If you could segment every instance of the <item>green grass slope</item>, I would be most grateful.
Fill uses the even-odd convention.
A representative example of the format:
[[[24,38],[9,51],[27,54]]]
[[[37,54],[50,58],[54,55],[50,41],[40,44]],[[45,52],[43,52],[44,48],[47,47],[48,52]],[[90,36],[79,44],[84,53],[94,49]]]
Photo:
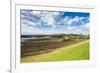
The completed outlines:
[[[21,58],[21,62],[23,63],[32,62],[43,62],[56,61],[60,61],[75,60],[89,60],[89,40],[87,40],[82,42],[66,47],[60,48],[49,53],[41,54],[42,55],[31,56],[23,58]]]

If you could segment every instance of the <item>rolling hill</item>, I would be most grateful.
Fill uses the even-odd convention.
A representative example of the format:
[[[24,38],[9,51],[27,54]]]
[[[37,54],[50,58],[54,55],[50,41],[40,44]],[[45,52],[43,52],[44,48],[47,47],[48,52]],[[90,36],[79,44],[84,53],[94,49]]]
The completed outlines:
[[[43,62],[58,61],[65,61],[72,60],[70,61],[75,60],[89,60],[89,40],[85,40],[85,41],[80,42],[69,46],[60,48],[48,53],[40,54],[41,55],[30,56],[22,58],[21,59],[21,63],[25,63],[36,62]]]

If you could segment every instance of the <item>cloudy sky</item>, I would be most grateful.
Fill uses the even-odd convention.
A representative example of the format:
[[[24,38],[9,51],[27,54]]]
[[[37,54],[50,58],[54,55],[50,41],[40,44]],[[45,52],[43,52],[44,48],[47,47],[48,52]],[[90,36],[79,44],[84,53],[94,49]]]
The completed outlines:
[[[62,12],[46,11],[39,11],[29,10],[21,9],[20,13],[21,17],[20,15],[21,21],[21,34],[27,35],[38,34],[55,34],[64,33],[69,34],[67,33],[82,34],[89,34],[89,30],[90,20],[89,21],[90,14],[85,12]]]

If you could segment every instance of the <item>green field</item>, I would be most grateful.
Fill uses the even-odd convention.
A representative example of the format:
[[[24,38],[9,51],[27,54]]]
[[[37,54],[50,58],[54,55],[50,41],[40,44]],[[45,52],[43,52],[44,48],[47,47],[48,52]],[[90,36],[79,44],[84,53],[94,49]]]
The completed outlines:
[[[89,40],[85,40],[85,41],[80,42],[72,45],[60,48],[55,50],[51,52],[38,55],[33,56],[29,56],[21,58],[21,63],[25,63],[36,62],[45,62],[56,61],[60,61],[75,60],[89,60]]]

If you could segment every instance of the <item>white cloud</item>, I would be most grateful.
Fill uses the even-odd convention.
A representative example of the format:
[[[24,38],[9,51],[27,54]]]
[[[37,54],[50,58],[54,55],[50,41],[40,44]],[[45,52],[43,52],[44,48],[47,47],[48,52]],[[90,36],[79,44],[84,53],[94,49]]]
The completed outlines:
[[[41,14],[41,11],[32,11],[32,14],[35,15]]]
[[[79,22],[81,17],[77,16],[73,18],[74,23],[75,22]]]
[[[75,16],[75,17],[70,19],[67,23],[69,24],[67,25],[72,25],[73,23],[78,22],[80,21],[81,17],[77,16]]]
[[[80,20],[82,20],[86,17],[80,17]]]
[[[40,17],[40,21],[44,22],[46,26],[47,25],[55,26],[56,22],[55,17],[59,16],[60,14],[60,12],[56,12],[44,11],[32,11],[32,14],[36,16]]]
[[[44,32],[42,31],[41,30],[34,27],[26,26],[28,25],[23,24],[21,27],[21,33],[24,34],[39,34]]]
[[[85,34],[89,32],[89,23],[87,23],[84,21],[82,21],[85,17],[76,16],[74,17],[73,18],[68,16],[62,17],[60,16],[64,13],[62,12],[63,13],[59,12],[54,12],[50,11],[52,12],[48,11],[33,11],[29,12],[26,14],[28,15],[28,13],[31,14],[28,16],[27,16],[26,15],[27,19],[24,19],[21,21],[22,25],[22,33],[27,33],[25,34],[29,33],[27,34],[42,33],[60,33],[67,32],[71,33],[69,32],[78,33],[85,33]],[[51,26],[49,30],[46,28],[42,28],[47,30],[39,30],[43,27],[41,26],[44,25]],[[72,24],[76,23],[81,21],[82,22],[82,26],[80,23],[78,27],[77,24],[75,25]],[[33,27],[38,25],[42,25],[40,26],[38,27],[40,28],[37,28]],[[26,17],[23,15],[21,15],[22,18]],[[59,28],[56,27],[59,26]],[[32,14],[32,17],[31,15]]]
[[[38,25],[34,22],[32,22],[26,19],[23,19],[23,21],[21,21],[22,25],[25,25],[23,24],[31,26],[29,25],[34,26]]]
[[[45,24],[46,22],[46,25],[51,25],[49,26],[55,27],[55,24],[57,24],[55,17],[56,19],[60,14],[60,12],[45,12],[40,15],[42,15],[41,18],[41,22],[42,20]]]
[[[87,18],[88,19],[90,18],[84,17],[75,16],[74,18],[68,18],[70,17],[64,18],[67,20],[65,20],[68,24],[69,25],[73,25],[71,24],[81,22],[81,24],[84,24],[86,22],[82,20]],[[88,20],[87,19],[87,21],[88,21]]]
[[[68,24],[70,19],[70,17],[66,16],[65,17],[62,21],[64,24]]]
[[[67,29],[72,30],[73,30],[77,27],[71,26],[67,26]]]
[[[86,23],[85,23],[79,27],[82,29],[89,29],[90,28],[89,25],[90,27],[90,22]]]
[[[89,28],[90,24],[89,22],[84,25],[86,27],[84,28]]]
[[[53,16],[49,14],[48,16],[48,14],[41,18],[42,21],[46,23],[46,25],[52,25],[53,26],[55,22],[54,17]]]
[[[71,25],[66,26],[66,31],[73,33],[80,34],[89,34],[89,26],[90,22],[89,22],[87,23],[86,23],[82,25],[78,26],[80,27],[74,26],[69,26]]]
[[[79,27],[77,27],[76,31],[77,31],[83,34],[89,34],[89,27],[90,29],[89,25],[91,23],[89,22],[87,23],[86,23],[82,25]]]

